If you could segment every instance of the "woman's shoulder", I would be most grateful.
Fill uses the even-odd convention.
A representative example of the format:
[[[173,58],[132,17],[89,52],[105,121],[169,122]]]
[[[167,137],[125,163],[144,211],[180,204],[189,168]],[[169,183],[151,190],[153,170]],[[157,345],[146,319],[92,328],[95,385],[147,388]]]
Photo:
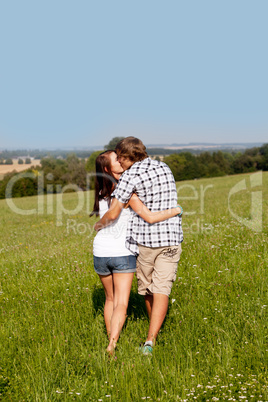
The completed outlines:
[[[107,204],[108,206],[108,198],[103,198],[99,200],[99,204],[104,205],[106,205]]]
[[[99,200],[99,208],[100,212],[104,210],[108,210],[109,208],[109,203],[107,198]]]

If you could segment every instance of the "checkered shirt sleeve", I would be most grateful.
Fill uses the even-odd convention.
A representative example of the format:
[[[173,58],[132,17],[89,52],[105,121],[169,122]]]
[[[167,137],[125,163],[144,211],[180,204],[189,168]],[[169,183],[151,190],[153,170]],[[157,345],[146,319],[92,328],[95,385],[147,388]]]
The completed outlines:
[[[122,175],[113,193],[112,192],[112,197],[119,199],[117,200],[123,203],[127,203],[135,191],[135,185],[134,181],[135,177],[131,175],[131,173],[127,169]]]

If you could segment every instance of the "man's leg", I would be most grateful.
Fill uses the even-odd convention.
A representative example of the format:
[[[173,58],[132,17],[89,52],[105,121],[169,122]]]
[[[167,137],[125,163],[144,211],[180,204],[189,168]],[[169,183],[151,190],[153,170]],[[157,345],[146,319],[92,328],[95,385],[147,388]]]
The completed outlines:
[[[168,308],[169,297],[167,295],[155,293],[150,297],[153,299],[152,306],[151,315],[149,316],[150,320],[149,330],[148,331],[148,335],[146,341],[152,341],[153,343],[154,344],[159,331],[165,318]]]
[[[152,295],[145,296],[147,310],[150,320],[149,328],[146,342],[150,341],[154,344],[160,329],[167,313],[168,308],[169,296],[173,283],[176,278],[177,267],[181,252],[181,245],[177,246],[167,247],[161,249],[154,261],[154,268],[151,279],[152,281],[148,288]]]
[[[151,314],[153,302],[153,295],[146,295],[144,296],[145,300],[145,303],[147,311],[147,312],[149,319],[151,318]]]
[[[151,248],[139,245],[139,254],[137,258],[136,265],[136,274],[138,282],[138,293],[144,296],[146,308],[149,318],[151,317],[151,313],[153,300],[153,294],[147,294],[147,287],[151,284],[152,280],[152,275],[154,268],[154,261],[157,256],[157,251],[153,252]]]

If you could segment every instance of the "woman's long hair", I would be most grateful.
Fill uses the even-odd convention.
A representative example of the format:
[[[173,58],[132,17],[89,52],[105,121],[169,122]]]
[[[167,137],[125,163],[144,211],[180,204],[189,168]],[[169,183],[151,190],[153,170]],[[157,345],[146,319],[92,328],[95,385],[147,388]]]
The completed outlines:
[[[103,199],[108,199],[108,205],[110,206],[111,199],[111,195],[117,182],[113,176],[111,169],[110,153],[116,152],[112,150],[108,150],[102,153],[96,158],[95,167],[96,165],[95,184],[95,197],[94,208],[90,215],[90,217],[94,215],[99,216],[99,201]]]

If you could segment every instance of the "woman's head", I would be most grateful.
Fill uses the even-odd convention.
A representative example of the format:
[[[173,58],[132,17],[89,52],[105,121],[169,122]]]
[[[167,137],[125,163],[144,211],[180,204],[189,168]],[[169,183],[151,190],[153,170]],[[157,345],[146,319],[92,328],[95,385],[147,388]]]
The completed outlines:
[[[95,197],[94,210],[90,216],[99,214],[99,200],[107,198],[109,201],[112,192],[123,171],[123,170],[120,164],[117,160],[117,156],[115,152],[111,150],[103,152],[96,158],[95,167],[96,165],[95,186]]]
[[[112,179],[113,183],[115,181],[113,179],[118,180],[123,172],[123,170],[119,162],[118,162],[116,153],[112,150],[107,150],[109,151],[102,152],[96,159],[96,174],[99,175],[103,174],[105,178],[106,179],[110,181],[109,177],[106,177],[107,175],[112,177]]]
[[[109,154],[110,164],[110,170],[112,174],[112,175],[116,180],[120,180],[119,179],[124,170],[118,160],[117,155],[114,150]]]

